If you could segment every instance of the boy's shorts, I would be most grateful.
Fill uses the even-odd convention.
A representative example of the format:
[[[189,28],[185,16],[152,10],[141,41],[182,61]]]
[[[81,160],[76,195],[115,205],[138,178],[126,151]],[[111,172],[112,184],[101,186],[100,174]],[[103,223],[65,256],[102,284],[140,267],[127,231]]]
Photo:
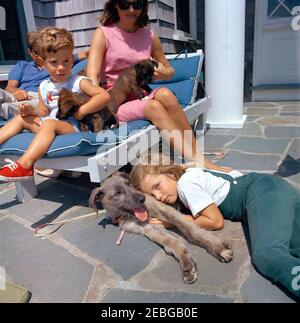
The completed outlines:
[[[81,131],[80,129],[80,125],[79,121],[75,119],[75,118],[71,116],[64,120],[60,120],[63,121],[67,122],[71,124],[75,130],[75,132],[79,132]],[[47,117],[40,117],[41,123],[40,121],[40,125],[43,121],[44,122],[49,119],[55,120],[59,120],[60,119],[55,119]]]

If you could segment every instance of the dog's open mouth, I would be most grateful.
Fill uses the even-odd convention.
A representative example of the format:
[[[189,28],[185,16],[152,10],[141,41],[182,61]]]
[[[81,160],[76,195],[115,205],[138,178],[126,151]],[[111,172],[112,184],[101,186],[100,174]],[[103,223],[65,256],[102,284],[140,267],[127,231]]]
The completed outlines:
[[[144,209],[134,209],[133,212],[135,216],[138,220],[142,222],[146,222],[148,219],[148,212]]]

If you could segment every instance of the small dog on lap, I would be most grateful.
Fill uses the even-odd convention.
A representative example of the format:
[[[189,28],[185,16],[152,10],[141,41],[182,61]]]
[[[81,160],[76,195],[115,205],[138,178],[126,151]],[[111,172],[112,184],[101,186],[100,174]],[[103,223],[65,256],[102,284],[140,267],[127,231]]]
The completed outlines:
[[[118,111],[119,106],[124,103],[129,95],[133,93],[138,99],[142,99],[145,95],[144,96],[144,91],[148,94],[152,91],[148,84],[152,82],[154,78],[154,71],[155,67],[158,67],[158,63],[156,61],[148,59],[149,60],[143,60],[136,64],[127,68],[120,74],[118,79],[115,84],[109,92],[111,96],[111,100],[108,106],[109,109],[114,116],[116,116]]]
[[[99,132],[104,129],[115,128],[118,126],[117,121],[117,114],[119,106],[125,102],[128,96],[132,93],[139,99],[144,98],[144,91],[149,94],[152,90],[147,84],[152,82],[154,77],[154,70],[158,65],[156,61],[155,61],[149,59],[141,61],[138,63],[125,69],[120,75],[113,88],[109,92],[112,99],[106,107],[95,113],[89,115],[80,121],[80,130],[84,132],[89,131],[89,124],[93,124],[94,132]],[[57,113],[57,119],[65,119],[73,115],[81,105],[85,104],[90,99],[86,95],[74,93],[64,88],[60,92],[58,104],[59,109]]]
[[[62,119],[66,119],[74,114],[79,108],[82,105],[89,101],[90,97],[83,94],[74,93],[64,87],[59,93],[58,108],[59,108],[56,117],[61,120]],[[109,128],[116,123],[116,118],[112,115],[107,107],[105,107],[98,112],[85,116],[80,122],[80,130],[83,132],[88,132],[90,123],[93,127],[93,131],[97,133],[107,128]]]

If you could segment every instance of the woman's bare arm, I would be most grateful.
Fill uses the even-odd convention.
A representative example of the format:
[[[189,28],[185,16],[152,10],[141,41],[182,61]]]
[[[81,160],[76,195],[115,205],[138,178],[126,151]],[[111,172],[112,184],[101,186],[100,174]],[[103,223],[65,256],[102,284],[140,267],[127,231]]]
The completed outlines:
[[[91,45],[89,52],[87,68],[87,76],[92,79],[94,85],[99,85],[100,80],[101,68],[103,61],[104,56],[105,54],[106,44],[105,37],[104,33],[101,28],[97,28],[93,35]]]
[[[152,58],[156,60],[159,64],[158,68],[156,69],[155,70],[155,79],[160,80],[168,80],[172,78],[175,74],[175,71],[168,61],[163,51],[162,45],[158,36],[154,35],[151,54]]]

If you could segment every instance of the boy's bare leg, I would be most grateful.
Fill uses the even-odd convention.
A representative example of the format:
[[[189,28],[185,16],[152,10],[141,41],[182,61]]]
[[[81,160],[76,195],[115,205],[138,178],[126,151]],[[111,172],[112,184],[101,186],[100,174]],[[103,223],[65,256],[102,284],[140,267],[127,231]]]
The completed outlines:
[[[44,156],[44,155],[48,150],[57,135],[67,134],[70,133],[74,133],[75,131],[74,127],[70,124],[68,122],[56,120],[45,120],[41,125],[32,142],[26,151],[18,161],[26,170],[32,168],[35,162]]]
[[[38,131],[40,122],[40,118],[39,117],[30,115],[25,117],[21,117],[20,115],[17,115],[10,121],[3,126],[0,130],[0,145],[1,145],[7,141],[7,140],[20,133],[25,129],[35,133]]]

